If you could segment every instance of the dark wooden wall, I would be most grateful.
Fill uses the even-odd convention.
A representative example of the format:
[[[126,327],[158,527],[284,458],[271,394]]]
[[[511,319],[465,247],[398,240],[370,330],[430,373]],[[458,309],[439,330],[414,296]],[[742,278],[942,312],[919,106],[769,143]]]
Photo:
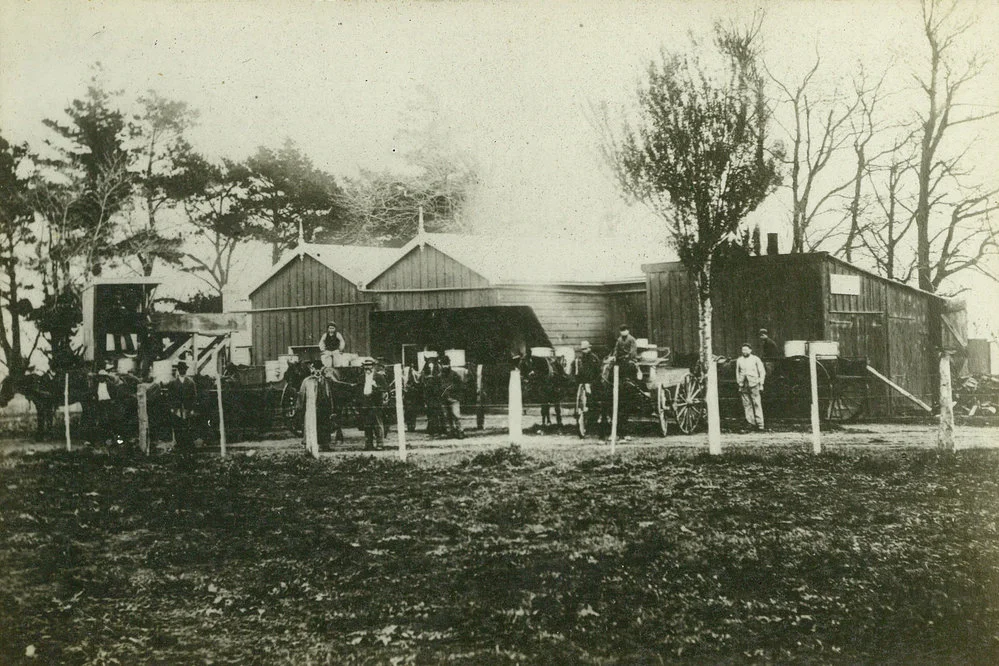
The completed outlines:
[[[289,346],[316,344],[330,320],[336,321],[347,342],[348,351],[363,354],[370,353],[369,313],[374,306],[361,304],[372,299],[359,291],[355,285],[309,256],[305,255],[294,260],[251,294],[253,343],[251,355],[254,364],[259,365],[287,352]]]
[[[866,358],[872,367],[932,404],[936,385],[936,347],[939,342],[939,322],[935,314],[936,298],[878,277],[822,253],[757,257],[729,268],[716,275],[713,315],[714,348],[717,354],[735,355],[743,341],[755,342],[759,328],[766,328],[780,346],[787,340],[825,339],[838,341],[843,357]],[[674,354],[696,354],[699,348],[696,292],[692,281],[679,263],[646,265],[651,342],[672,347]],[[860,286],[859,295],[830,293],[830,274],[857,276]],[[902,406],[904,400],[875,385],[872,396],[879,413],[887,412],[891,406]]]
[[[785,260],[783,256],[763,257],[747,263],[729,267],[723,278],[720,272],[716,277],[712,320],[713,346],[716,354],[735,356],[746,340],[755,344],[759,328],[766,328],[781,346],[785,340],[821,338],[822,332],[821,271],[818,262]],[[700,344],[698,329],[698,300],[694,282],[678,262],[646,266],[650,341],[662,346],[669,346],[675,355],[697,355]]]
[[[615,336],[620,325],[627,323],[633,336],[637,338],[649,338],[649,332],[647,312],[647,293],[645,281],[633,284],[608,286],[608,300],[609,312],[608,331],[607,335],[611,337]]]

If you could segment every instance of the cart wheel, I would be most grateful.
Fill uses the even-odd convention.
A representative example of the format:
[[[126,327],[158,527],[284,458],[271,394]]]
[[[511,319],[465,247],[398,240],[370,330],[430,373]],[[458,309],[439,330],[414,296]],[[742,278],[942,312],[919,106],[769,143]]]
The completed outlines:
[[[831,421],[850,421],[859,417],[868,401],[868,386],[866,380],[848,379],[837,378],[828,382],[825,393],[820,383],[820,405],[823,393],[828,396],[825,408],[825,417]],[[822,379],[822,374],[820,370],[818,378]]]
[[[298,391],[290,384],[286,384],[282,391],[279,406],[279,414],[286,427],[295,434],[299,434],[300,429],[298,425],[297,405]]]
[[[657,391],[657,407],[656,412],[663,437],[668,435],[668,425],[670,405],[669,394],[668,390],[664,386],[659,385]]]
[[[673,405],[675,416],[679,429],[685,434],[689,434],[697,430],[703,421],[706,409],[704,398],[704,384],[692,374],[687,374],[676,388],[674,396]]]
[[[587,427],[586,422],[588,407],[585,384],[580,384],[577,390],[575,410],[575,416],[577,420],[577,429],[580,437],[585,439],[587,432]]]

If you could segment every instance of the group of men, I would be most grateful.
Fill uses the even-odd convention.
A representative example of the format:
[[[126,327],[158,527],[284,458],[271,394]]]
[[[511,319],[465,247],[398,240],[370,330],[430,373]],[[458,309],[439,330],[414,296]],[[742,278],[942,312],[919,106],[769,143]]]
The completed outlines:
[[[346,340],[332,320],[319,340],[320,359],[310,363],[310,375],[304,379],[299,389],[297,410],[303,419],[303,437],[308,448],[317,452],[330,450],[333,430],[337,425],[327,415],[333,415],[336,409],[334,386],[339,385],[354,389],[354,385],[341,381],[335,370],[347,348]],[[464,434],[461,424],[460,401],[462,380],[452,368],[450,359],[445,355],[438,360],[430,359],[424,369],[406,368],[406,384],[414,388],[418,387],[425,394],[428,417],[428,429],[432,434],[463,438]],[[364,372],[361,382],[359,407],[365,438],[365,450],[383,446],[385,432],[383,413],[386,393],[390,383],[374,359],[368,357],[362,361]]]
[[[761,395],[764,390],[766,375],[766,367],[760,357],[755,354],[752,346],[747,342],[741,347],[741,354],[735,364],[736,379],[747,425],[756,430],[761,431],[765,429]],[[615,342],[613,353],[615,363],[620,367],[623,376],[630,376],[633,372],[640,380],[640,368],[638,364],[638,342],[632,335],[627,325],[620,325],[619,335]],[[589,342],[583,341],[578,351],[576,368],[579,383],[586,385],[589,392],[591,383],[600,380],[601,360],[592,350]],[[769,335],[767,329],[759,329],[759,345],[762,355],[766,358],[776,358],[781,355],[777,344]]]

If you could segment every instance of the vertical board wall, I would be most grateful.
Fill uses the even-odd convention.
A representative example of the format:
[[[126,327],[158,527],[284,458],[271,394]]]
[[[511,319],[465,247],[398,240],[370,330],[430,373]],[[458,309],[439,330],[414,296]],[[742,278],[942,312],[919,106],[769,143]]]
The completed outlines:
[[[347,341],[348,351],[368,355],[370,348],[369,315],[374,306],[363,303],[372,299],[360,292],[355,285],[308,255],[304,255],[292,261],[249,296],[253,311],[252,320],[253,339],[252,358],[254,365],[262,365],[264,361],[276,359],[278,355],[286,354],[289,346],[316,344],[330,320],[336,321]]]

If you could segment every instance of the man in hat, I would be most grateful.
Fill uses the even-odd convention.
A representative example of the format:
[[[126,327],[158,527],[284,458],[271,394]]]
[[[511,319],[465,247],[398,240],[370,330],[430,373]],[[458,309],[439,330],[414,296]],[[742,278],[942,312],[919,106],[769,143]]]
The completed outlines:
[[[334,321],[330,321],[327,325],[326,331],[321,337],[318,344],[320,348],[321,359],[326,367],[336,367],[340,354],[346,351],[346,346],[345,339]]]
[[[577,351],[577,357],[575,363],[574,373],[577,378],[577,382],[587,386],[587,392],[590,393],[592,383],[600,381],[600,376],[602,364],[600,359],[593,351],[588,341],[583,341]]]
[[[94,378],[94,387],[96,395],[96,424],[95,440],[102,444],[113,444],[118,440],[123,424],[123,416],[119,407],[119,402],[121,398],[119,388],[120,381],[115,373],[115,359],[107,358]]]
[[[306,450],[315,456],[320,452],[330,450],[331,429],[331,417],[333,409],[332,395],[329,384],[323,375],[323,361],[315,360],[310,365],[310,375],[304,378],[300,386],[297,399],[297,413],[302,415],[303,441]]]
[[[191,453],[194,448],[194,432],[192,427],[197,408],[198,398],[197,387],[193,379],[187,376],[188,365],[183,359],[173,365],[173,378],[166,388],[170,407],[171,421],[176,450],[181,453]]]
[[[631,335],[627,324],[622,324],[619,328],[619,336],[615,342],[614,355],[616,364],[620,367],[619,373],[622,381],[626,378],[634,378],[641,379],[640,370],[638,364],[638,347],[637,340]]]
[[[752,351],[752,347],[747,343],[742,346],[741,355],[736,361],[736,378],[744,410],[745,418],[750,427],[760,431],[764,430],[764,421],[761,398],[761,393],[764,389],[764,384],[766,377],[766,372],[763,362]]]
[[[447,435],[458,439],[463,439],[464,435],[461,423],[460,398],[463,386],[461,378],[452,368],[450,359],[445,354],[441,360],[441,373],[439,378],[440,398],[445,421],[444,428]]]
[[[384,437],[383,411],[384,407],[385,381],[383,374],[377,371],[374,359],[369,357],[364,359],[363,364],[364,373],[362,381],[361,400],[361,409],[365,435],[365,450],[372,450],[382,446]]]
[[[764,359],[775,359],[782,357],[778,344],[773,339],[769,337],[767,329],[761,328],[759,331],[759,346],[760,356]]]

